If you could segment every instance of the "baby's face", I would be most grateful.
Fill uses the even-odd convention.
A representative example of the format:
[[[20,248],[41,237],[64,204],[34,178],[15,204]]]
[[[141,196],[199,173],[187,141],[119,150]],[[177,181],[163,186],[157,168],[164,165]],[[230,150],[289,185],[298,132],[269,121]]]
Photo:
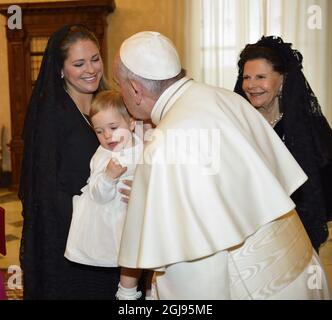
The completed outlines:
[[[100,143],[103,147],[109,150],[117,152],[121,150],[132,146],[132,133],[134,129],[135,125],[134,119],[127,120],[114,108],[108,108],[105,110],[100,111],[91,118],[91,121]]]

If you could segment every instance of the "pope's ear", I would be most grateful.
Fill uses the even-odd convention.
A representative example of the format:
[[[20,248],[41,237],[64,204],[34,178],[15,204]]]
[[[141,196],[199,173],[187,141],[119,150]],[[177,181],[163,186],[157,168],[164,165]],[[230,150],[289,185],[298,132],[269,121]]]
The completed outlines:
[[[143,95],[143,86],[138,82],[134,80],[130,80],[130,84],[134,98],[136,104],[139,105],[141,102]]]

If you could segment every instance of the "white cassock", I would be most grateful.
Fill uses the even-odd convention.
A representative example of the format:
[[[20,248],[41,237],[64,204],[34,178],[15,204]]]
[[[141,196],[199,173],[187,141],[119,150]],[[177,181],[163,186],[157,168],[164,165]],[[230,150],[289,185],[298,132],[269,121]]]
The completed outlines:
[[[330,298],[325,275],[318,258],[313,252],[310,242],[294,209],[295,205],[289,196],[306,181],[307,177],[279,138],[263,117],[243,98],[230,91],[197,83],[184,77],[167,89],[158,100],[152,112],[152,120],[157,126],[144,151],[144,159],[137,167],[120,247],[119,265],[131,268],[156,269],[156,283],[158,298],[163,299],[295,299]],[[311,278],[315,271],[320,272],[318,282]]]

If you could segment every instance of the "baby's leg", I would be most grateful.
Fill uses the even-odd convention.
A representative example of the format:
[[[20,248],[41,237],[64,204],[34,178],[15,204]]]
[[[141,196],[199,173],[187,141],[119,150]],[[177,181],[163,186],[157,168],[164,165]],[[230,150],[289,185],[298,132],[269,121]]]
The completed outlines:
[[[126,288],[132,288],[136,286],[137,286],[138,280],[140,278],[142,271],[143,270],[137,269],[133,269],[121,267],[120,283],[121,285]]]
[[[139,290],[137,293],[137,286],[138,280],[141,274],[141,270],[137,269],[121,268],[120,282],[118,286],[118,290],[116,294],[116,298],[119,300],[135,300],[139,299],[142,295],[142,294]]]

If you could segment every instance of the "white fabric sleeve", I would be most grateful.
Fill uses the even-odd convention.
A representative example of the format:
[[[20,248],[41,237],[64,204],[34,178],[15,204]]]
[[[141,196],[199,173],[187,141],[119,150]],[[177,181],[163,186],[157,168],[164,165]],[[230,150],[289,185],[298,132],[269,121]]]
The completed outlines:
[[[89,190],[91,198],[95,201],[101,204],[103,204],[111,201],[115,198],[117,191],[117,184],[118,180],[117,179],[113,179],[108,177],[105,172],[103,172],[96,175],[89,181]]]

